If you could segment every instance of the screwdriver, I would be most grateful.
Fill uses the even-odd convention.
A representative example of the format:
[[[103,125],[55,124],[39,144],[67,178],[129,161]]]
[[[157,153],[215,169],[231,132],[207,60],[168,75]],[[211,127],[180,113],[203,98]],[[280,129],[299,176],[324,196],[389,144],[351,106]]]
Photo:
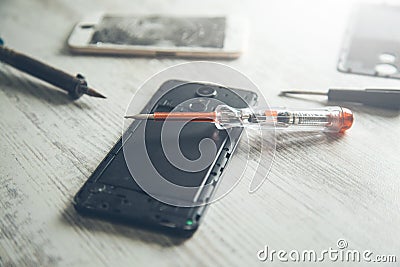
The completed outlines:
[[[296,94],[319,95],[325,95],[328,97],[328,101],[343,102],[347,102],[360,103],[365,105],[379,107],[389,109],[400,109],[400,90],[396,89],[366,89],[362,90],[352,89],[343,89],[331,88],[327,92],[307,91],[300,90],[288,91],[282,91],[280,95]]]
[[[218,105],[213,112],[155,112],[152,114],[146,114],[128,115],[124,117],[139,120],[173,120],[207,122],[214,123],[218,129],[226,129],[234,127],[252,127],[258,129],[296,131],[319,131],[335,133],[344,132],[352,126],[353,122],[353,114],[349,109],[337,106],[330,106],[322,108],[308,109],[301,110],[297,109],[276,108],[272,109],[254,108],[237,109],[227,105]]]
[[[0,61],[1,61],[17,69],[49,83],[67,92],[72,99],[78,99],[84,94],[94,97],[102,98],[106,98],[106,97],[88,86],[84,77],[80,73],[75,77],[61,70],[57,69],[31,57],[11,49],[4,46],[4,41],[0,37]]]

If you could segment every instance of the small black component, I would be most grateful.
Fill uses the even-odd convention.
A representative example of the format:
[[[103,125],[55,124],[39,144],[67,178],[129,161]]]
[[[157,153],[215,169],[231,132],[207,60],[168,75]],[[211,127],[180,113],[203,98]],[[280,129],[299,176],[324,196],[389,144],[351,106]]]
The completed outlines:
[[[201,112],[205,111],[207,107],[205,103],[198,101],[196,102],[194,102],[189,105],[189,109],[194,112]]]
[[[278,122],[284,123],[286,124],[290,122],[290,113],[288,112],[279,112],[277,115],[277,122],[280,123]]]

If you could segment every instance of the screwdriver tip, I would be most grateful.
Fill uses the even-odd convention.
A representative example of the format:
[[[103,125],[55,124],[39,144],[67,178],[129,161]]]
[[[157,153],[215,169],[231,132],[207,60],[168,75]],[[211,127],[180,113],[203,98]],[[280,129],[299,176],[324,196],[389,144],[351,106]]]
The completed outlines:
[[[279,96],[284,96],[289,92],[291,91],[281,91],[279,94]]]
[[[106,97],[95,90],[91,88],[90,89],[89,87],[85,93],[90,96],[101,98],[106,98]]]
[[[123,117],[129,119],[143,120],[150,119],[154,119],[154,115],[152,114],[138,114],[134,115],[127,115]]]

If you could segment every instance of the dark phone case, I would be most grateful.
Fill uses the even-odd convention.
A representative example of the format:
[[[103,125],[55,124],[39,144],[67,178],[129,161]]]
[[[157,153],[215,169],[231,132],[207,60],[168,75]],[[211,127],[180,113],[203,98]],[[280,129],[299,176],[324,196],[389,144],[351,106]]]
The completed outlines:
[[[122,149],[122,139],[121,137],[114,147],[109,152],[74,198],[74,205],[77,211],[85,215],[90,215],[116,221],[139,225],[144,227],[162,231],[166,233],[188,237],[191,236],[198,227],[204,215],[207,206],[189,207],[178,207],[169,205],[161,202],[153,198],[144,192],[135,182],[131,176],[127,167]],[[206,193],[210,196],[214,192],[224,168],[230,156],[236,147],[243,129],[236,128],[232,130],[231,134],[234,138],[233,143],[227,138],[210,175],[207,179],[215,181],[214,191]],[[148,103],[141,113],[150,113],[154,107],[161,104],[161,97],[175,87],[186,82],[171,80],[164,83]],[[239,96],[251,105],[255,104],[257,96],[254,92],[236,89],[231,89]],[[111,170],[112,174],[110,175],[109,167],[114,160],[119,164],[118,168]],[[236,104],[239,109],[247,106],[246,102],[242,101],[243,103]],[[229,98],[234,98],[233,93],[227,94],[225,90],[223,96]],[[226,89],[213,86],[217,91]],[[188,225],[186,220],[190,220],[192,224]],[[194,94],[190,97],[199,97]],[[205,84],[197,84],[201,87]],[[110,177],[112,178],[102,179],[105,177]]]

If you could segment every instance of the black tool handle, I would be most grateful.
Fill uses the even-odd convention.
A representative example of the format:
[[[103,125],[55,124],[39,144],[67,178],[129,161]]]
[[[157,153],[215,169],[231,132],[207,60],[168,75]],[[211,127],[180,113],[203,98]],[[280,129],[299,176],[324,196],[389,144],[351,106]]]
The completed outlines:
[[[42,62],[32,58],[24,54],[15,51],[4,46],[0,45],[0,61],[12,66],[15,68],[31,75],[47,82],[57,87],[66,91],[74,98],[79,98],[83,93],[81,87],[87,85],[82,75],[75,77],[58,69],[52,67]]]
[[[350,102],[361,103],[366,105],[385,108],[392,109],[400,109],[400,90],[392,89],[372,89],[358,90],[336,89],[330,89],[328,93],[328,98],[330,101],[345,102]]]

